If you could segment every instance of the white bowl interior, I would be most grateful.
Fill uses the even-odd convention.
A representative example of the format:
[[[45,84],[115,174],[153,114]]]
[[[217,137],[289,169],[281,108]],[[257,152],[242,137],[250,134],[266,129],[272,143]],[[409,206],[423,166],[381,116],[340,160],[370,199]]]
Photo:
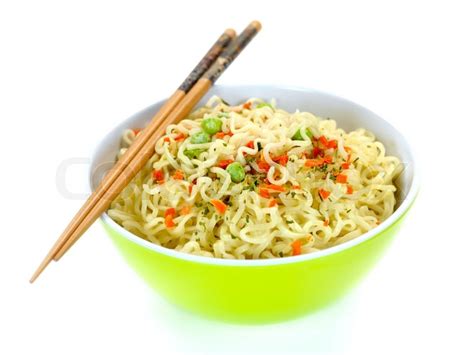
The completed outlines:
[[[267,100],[276,99],[278,106],[290,112],[297,110],[310,112],[321,117],[335,119],[339,127],[347,131],[362,128],[372,131],[375,135],[385,146],[387,154],[394,155],[400,158],[404,165],[404,169],[396,182],[398,188],[397,201],[397,210],[392,217],[367,234],[332,249],[364,240],[376,234],[379,229],[398,218],[411,203],[416,194],[415,179],[415,164],[413,155],[405,138],[390,124],[366,108],[345,99],[326,93],[310,89],[274,86],[250,85],[243,85],[239,86],[214,86],[198,105],[202,105],[213,95],[219,95],[231,104],[238,104],[253,96]],[[95,189],[105,173],[114,163],[120,144],[122,132],[128,128],[144,128],[164,101],[160,101],[137,113],[121,123],[109,133],[99,145],[92,161],[90,179],[91,187]],[[130,233],[126,233],[129,237],[142,244],[147,243],[163,252],[164,248],[149,243]],[[106,223],[113,224],[115,228],[122,228],[109,218],[105,217]],[[296,259],[305,255],[300,256],[286,259]],[[186,254],[170,251],[182,255]],[[214,259],[199,257],[201,259]],[[313,253],[318,254],[323,252]]]

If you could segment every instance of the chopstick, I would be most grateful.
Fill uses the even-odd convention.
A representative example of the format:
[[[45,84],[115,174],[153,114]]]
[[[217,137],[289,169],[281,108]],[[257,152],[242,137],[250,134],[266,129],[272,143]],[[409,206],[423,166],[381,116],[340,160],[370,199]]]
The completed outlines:
[[[117,161],[98,186],[74,217],[53,246],[32,277],[30,282],[33,282],[50,262],[52,258],[57,259],[56,254],[70,237],[73,232],[90,212],[94,206],[104,195],[112,185],[119,175],[126,169],[128,165],[142,149],[145,143],[164,120],[184,97],[199,79],[211,66],[224,49],[235,38],[236,34],[233,29],[227,29],[217,40],[182,83],[155,115],[145,129],[141,131],[137,138],[122,157]]]
[[[69,249],[103,212],[107,210],[111,202],[127,185],[146,163],[154,153],[154,147],[157,140],[162,135],[169,124],[177,122],[187,115],[213,84],[238,55],[241,51],[260,30],[261,26],[258,21],[253,21],[229,46],[225,48],[217,59],[180,101],[175,104],[172,108],[162,109],[166,114],[162,114],[162,121],[157,129],[153,131],[146,129],[141,135],[146,131],[152,132],[148,139],[142,138],[144,142],[141,148],[137,148],[137,153],[123,169],[99,198],[95,198],[95,203],[90,205],[92,209],[87,208],[87,212],[82,214],[83,218],[78,222],[74,221],[69,224],[77,227],[68,229],[68,233],[63,233],[29,281],[33,283],[54,257],[58,259]],[[80,209],[86,211],[86,206]]]
[[[109,198],[98,202],[92,211],[90,215],[85,218],[82,225],[78,228],[79,232],[72,235],[55,255],[55,259],[59,260],[67,251],[80,237],[101,214],[107,210],[109,205],[128,184],[134,176],[138,173],[148,160],[154,153],[154,149],[156,142],[165,132],[167,126],[179,121],[187,115],[198,102],[206,93],[212,85],[256,34],[260,30],[261,26],[259,22],[253,21],[230,45],[223,50],[221,54],[208,70],[202,76],[183,99],[168,116],[145,144],[137,160],[130,161],[125,174],[120,175],[116,180],[112,189],[108,190]]]
[[[117,178],[128,166],[137,154],[139,154],[145,143],[151,136],[161,125],[164,120],[184,97],[200,78],[211,66],[222,52],[231,42],[235,38],[236,34],[233,29],[227,29],[218,39],[183,82],[167,101],[159,110],[152,119],[145,129],[141,131],[137,138],[122,157],[118,161],[102,180],[97,188],[73,219],[59,239],[64,241],[58,247],[54,249],[54,260],[59,260],[63,253],[58,256],[59,250],[70,237],[72,233],[79,225],[82,220],[89,214],[93,207],[106,192]]]

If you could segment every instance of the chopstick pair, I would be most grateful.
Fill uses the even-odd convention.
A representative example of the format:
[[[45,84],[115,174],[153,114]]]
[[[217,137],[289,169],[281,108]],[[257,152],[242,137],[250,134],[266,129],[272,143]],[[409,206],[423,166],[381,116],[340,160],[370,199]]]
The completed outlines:
[[[261,24],[257,21],[252,21],[236,39],[235,31],[231,29],[226,30],[215,43],[185,80],[155,115],[149,124],[140,134],[134,142],[103,179],[75,216],[55,243],[32,276],[30,282],[34,282],[52,260],[59,260],[93,223],[102,213],[106,211],[111,203],[141,169],[153,154],[156,141],[163,135],[168,125],[177,122],[186,116],[225,70],[258,32],[261,28]]]

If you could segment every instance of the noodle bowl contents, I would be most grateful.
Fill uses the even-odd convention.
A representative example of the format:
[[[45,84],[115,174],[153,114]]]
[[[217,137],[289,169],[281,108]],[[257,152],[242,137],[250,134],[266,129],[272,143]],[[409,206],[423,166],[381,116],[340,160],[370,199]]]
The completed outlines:
[[[202,256],[233,259],[277,258],[308,253],[327,248],[355,238],[375,227],[392,214],[396,205],[394,180],[402,169],[398,158],[385,155],[385,147],[366,129],[358,129],[347,133],[336,125],[334,120],[320,118],[308,112],[289,113],[259,99],[250,99],[239,106],[231,106],[215,95],[205,105],[177,124],[168,126],[165,135],[156,142],[155,153],[145,166],[113,202],[108,212],[109,216],[129,231],[153,243],[183,252]],[[126,130],[123,135],[123,147],[119,153],[119,158],[139,133],[139,130]]]

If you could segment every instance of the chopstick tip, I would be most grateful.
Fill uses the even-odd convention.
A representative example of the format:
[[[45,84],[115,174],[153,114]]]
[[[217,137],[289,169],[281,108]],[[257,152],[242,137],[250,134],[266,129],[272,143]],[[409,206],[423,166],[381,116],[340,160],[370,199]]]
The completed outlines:
[[[253,21],[252,21],[250,25],[255,28],[256,28],[257,31],[259,31],[262,27],[261,23],[259,21],[255,20]]]
[[[228,28],[230,29],[226,29],[225,32],[229,37],[234,38],[236,37],[236,33],[234,29]]]
[[[51,260],[48,255],[39,266],[29,280],[30,284],[34,283],[35,281],[45,269],[49,264]]]
[[[37,275],[36,273],[29,279],[29,283],[32,284],[33,284],[39,275]]]

